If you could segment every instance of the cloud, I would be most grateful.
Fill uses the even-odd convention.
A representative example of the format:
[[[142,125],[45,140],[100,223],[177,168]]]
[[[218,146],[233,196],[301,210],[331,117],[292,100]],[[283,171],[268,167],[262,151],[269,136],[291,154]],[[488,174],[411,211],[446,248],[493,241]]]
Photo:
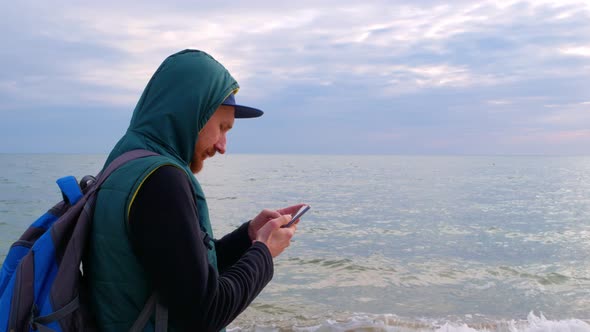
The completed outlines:
[[[560,49],[560,52],[566,55],[570,55],[586,57],[590,57],[590,46],[579,46],[577,47],[565,47]]]
[[[564,128],[586,128],[590,122],[590,105],[584,102],[580,103],[566,104],[556,104],[544,105],[551,110],[550,113],[541,115],[537,118],[537,122],[546,126],[558,126]]]
[[[505,100],[500,99],[496,100],[488,100],[487,103],[493,105],[508,105],[512,103],[510,100]]]
[[[518,144],[529,143],[553,144],[558,145],[581,141],[590,143],[590,130],[561,130],[549,132],[539,128],[530,128],[519,135],[515,135],[509,138],[509,142]]]
[[[548,132],[582,130],[574,125],[590,127],[590,120],[577,103],[585,99],[590,88],[590,35],[579,32],[590,30],[590,2],[573,0],[497,1],[454,1],[443,5],[435,1],[377,1],[366,3],[347,1],[304,1],[279,3],[267,1],[238,2],[225,6],[214,3],[188,2],[117,2],[107,1],[75,5],[59,1],[50,4],[26,1],[7,6],[1,15],[0,32],[4,45],[0,60],[8,65],[0,81],[0,111],[18,118],[14,110],[42,108],[47,105],[73,107],[91,104],[107,109],[130,110],[153,72],[167,55],[185,48],[204,49],[224,64],[241,83],[240,99],[280,110],[277,119],[289,121],[296,117],[358,128],[367,142],[397,138],[403,128],[405,137],[417,138],[419,133],[430,140],[414,145],[418,150],[423,145],[445,145],[460,150],[466,138],[457,133],[467,125],[475,129],[467,140],[493,143],[494,137],[485,132],[500,132],[514,138],[526,123],[534,123]],[[370,118],[385,123],[374,135]],[[333,133],[343,140],[342,131]]]
[[[544,22],[533,22],[538,18],[545,18],[544,10],[561,13],[557,2],[506,2],[499,4],[489,1],[475,4],[440,5],[434,7],[400,3],[383,3],[379,5],[354,5],[343,2],[335,8],[318,4],[311,9],[292,4],[281,13],[272,8],[255,7],[251,10],[242,7],[210,9],[197,14],[160,8],[145,11],[138,16],[134,10],[113,11],[98,4],[81,8],[65,8],[62,14],[49,19],[42,34],[48,38],[75,43],[92,40],[100,47],[124,54],[114,66],[94,60],[81,61],[75,66],[90,68],[94,73],[82,73],[79,79],[87,83],[121,86],[137,91],[164,56],[184,47],[204,48],[221,59],[242,82],[256,81],[256,75],[265,74],[277,77],[265,87],[284,86],[285,77],[317,84],[336,81],[344,67],[360,68],[371,65],[377,67],[371,71],[352,70],[362,78],[380,71],[392,73],[388,81],[394,90],[411,92],[417,89],[445,86],[463,87],[467,84],[501,84],[507,80],[524,79],[527,74],[512,67],[512,74],[500,76],[495,71],[472,67],[462,58],[442,61],[436,59],[437,54],[453,54],[453,40],[471,34],[507,33],[509,39],[521,39],[519,35],[502,30],[513,29],[514,22],[524,17],[523,29],[538,29]],[[529,63],[538,64],[539,44],[533,50],[530,42],[507,52],[530,52],[527,59]],[[434,56],[407,66],[407,61],[418,49]],[[410,86],[415,88],[396,89],[399,85]],[[588,7],[577,3],[580,11]]]

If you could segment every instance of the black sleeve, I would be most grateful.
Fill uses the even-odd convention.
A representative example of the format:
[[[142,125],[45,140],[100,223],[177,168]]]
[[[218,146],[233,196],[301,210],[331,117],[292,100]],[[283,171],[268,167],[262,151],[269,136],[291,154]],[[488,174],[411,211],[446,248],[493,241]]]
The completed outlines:
[[[252,241],[249,236],[248,231],[249,223],[248,221],[232,232],[226,235],[222,238],[214,241],[218,260],[218,266],[220,273],[223,273],[226,269],[235,264],[247,249],[252,245]]]
[[[227,325],[251,303],[273,276],[273,263],[271,254],[265,244],[257,242],[251,245],[235,263],[220,274],[208,263],[207,250],[202,239],[204,235],[199,226],[193,195],[189,182],[184,171],[172,166],[163,166],[150,175],[140,189],[131,207],[129,220],[131,242],[136,255],[159,293],[163,304],[168,306],[170,319],[183,330],[218,331]]]

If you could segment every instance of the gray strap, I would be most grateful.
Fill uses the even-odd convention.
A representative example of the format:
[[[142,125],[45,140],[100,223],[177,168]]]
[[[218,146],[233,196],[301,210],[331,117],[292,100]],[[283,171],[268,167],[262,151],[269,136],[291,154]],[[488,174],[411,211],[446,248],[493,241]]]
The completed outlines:
[[[142,331],[147,324],[150,318],[154,311],[157,300],[157,296],[155,291],[148,299],[144,307],[140,313],[137,319],[129,331],[132,332],[138,332]]]
[[[80,307],[79,297],[77,295],[72,301],[60,309],[48,315],[37,317],[33,319],[33,325],[38,331],[43,332],[57,332],[52,329],[46,326],[46,325],[51,323],[62,319],[69,315]]]
[[[48,315],[43,316],[34,318],[34,323],[39,327],[40,327],[61,319],[72,313],[80,307],[79,297],[77,295],[72,301],[63,307],[56,311]]]
[[[36,325],[37,331],[42,332],[57,332],[52,329],[43,325]]]
[[[148,299],[144,307],[136,320],[132,326],[129,332],[139,332],[143,330],[147,324],[155,310],[156,316],[156,321],[155,332],[166,332],[168,323],[168,310],[158,303],[157,294],[154,292]],[[132,160],[150,156],[157,156],[160,154],[145,150],[139,149],[126,152],[114,160],[97,176],[97,180],[92,189],[94,191],[101,186],[104,181],[117,169],[124,164]]]
[[[138,149],[137,150],[133,150],[126,152],[111,162],[104,171],[101,172],[97,177],[97,181],[93,188],[99,188],[109,175],[117,169],[124,164],[132,160],[145,157],[152,156],[156,156],[160,154],[146,150]]]
[[[168,308],[164,306],[158,301],[156,305],[156,310],[155,315],[156,313],[155,322],[155,332],[167,332],[168,322]]]

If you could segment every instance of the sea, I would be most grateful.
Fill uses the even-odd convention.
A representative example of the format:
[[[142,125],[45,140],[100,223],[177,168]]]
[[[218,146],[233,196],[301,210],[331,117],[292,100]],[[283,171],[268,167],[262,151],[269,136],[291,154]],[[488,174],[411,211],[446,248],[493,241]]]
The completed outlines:
[[[197,175],[208,199],[213,228],[217,238],[233,230],[265,208],[275,209],[299,203],[307,203],[312,207],[302,220],[289,248],[276,259],[274,278],[253,303],[228,327],[230,331],[590,331],[590,157],[510,156],[286,155],[229,154],[206,160],[204,170]],[[65,175],[81,176],[98,173],[106,155],[27,154],[0,154],[0,262],[4,257],[9,247],[35,218],[62,198],[54,180]]]

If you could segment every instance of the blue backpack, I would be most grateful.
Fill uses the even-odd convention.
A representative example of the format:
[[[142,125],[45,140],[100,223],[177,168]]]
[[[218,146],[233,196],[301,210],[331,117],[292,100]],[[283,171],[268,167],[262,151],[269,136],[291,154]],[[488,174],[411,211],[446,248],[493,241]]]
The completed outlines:
[[[111,173],[128,161],[157,154],[144,150],[133,150],[120,156],[95,178],[90,176],[84,177],[79,185],[73,176],[61,178],[57,181],[64,199],[35,221],[11,247],[0,270],[0,331],[87,331],[96,329],[88,305],[82,260],[90,231],[97,190]],[[150,319],[155,311],[155,331],[165,331],[167,324],[167,310],[157,303],[155,292],[149,299],[133,327],[132,331],[141,331],[150,323]]]

